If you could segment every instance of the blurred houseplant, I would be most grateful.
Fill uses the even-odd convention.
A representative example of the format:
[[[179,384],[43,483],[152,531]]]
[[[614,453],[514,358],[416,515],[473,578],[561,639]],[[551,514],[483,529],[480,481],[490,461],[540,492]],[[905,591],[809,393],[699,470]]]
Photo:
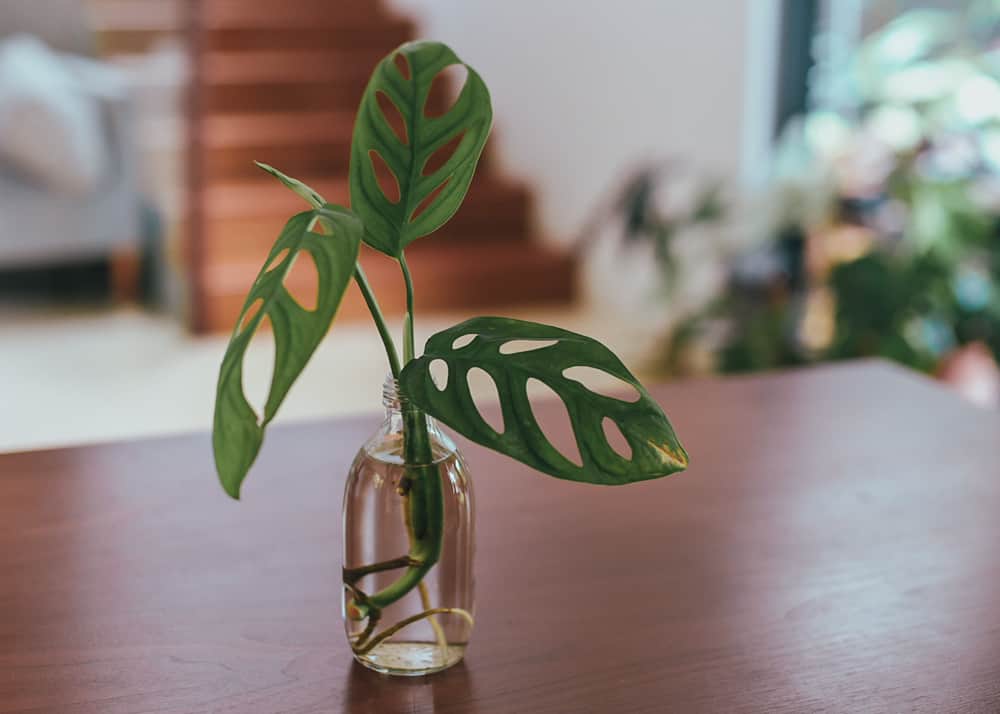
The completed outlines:
[[[735,262],[726,288],[707,310],[678,326],[672,333],[666,362],[677,370],[690,350],[711,351],[715,368],[727,372],[754,370],[848,357],[883,356],[921,370],[968,375],[971,364],[978,375],[977,399],[996,399],[995,359],[1000,355],[1000,232],[1000,4],[986,3],[961,12],[923,10],[906,13],[866,39],[828,90],[830,108],[815,111],[788,124],[779,141],[766,209],[767,238],[757,251]]]

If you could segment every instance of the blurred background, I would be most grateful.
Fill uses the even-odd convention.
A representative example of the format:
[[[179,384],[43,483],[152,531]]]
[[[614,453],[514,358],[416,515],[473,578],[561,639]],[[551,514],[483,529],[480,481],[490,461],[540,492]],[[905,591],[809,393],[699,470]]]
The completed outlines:
[[[426,37],[446,41],[485,78],[493,95],[496,128],[465,205],[445,228],[407,251],[417,286],[418,339],[472,314],[506,314],[558,324],[603,338],[645,379],[774,369],[856,357],[880,356],[934,375],[983,408],[996,408],[1000,395],[1000,221],[1000,0],[706,0],[696,3],[654,1],[520,0],[3,0],[0,4],[0,395],[0,451],[209,428],[218,365],[244,297],[280,227],[301,202],[251,164],[263,160],[309,183],[331,201],[348,204],[346,180],[353,114],[368,75],[380,57],[405,40]],[[352,286],[333,330],[282,410],[285,420],[376,409],[386,365],[360,296]],[[398,321],[404,299],[397,269],[387,259],[367,251],[362,259],[380,299]],[[261,332],[247,358],[245,382],[252,403],[262,402],[273,362],[273,341]],[[289,288],[299,296],[315,290],[315,275],[293,272]],[[460,87],[441,83],[433,101],[444,104]]]

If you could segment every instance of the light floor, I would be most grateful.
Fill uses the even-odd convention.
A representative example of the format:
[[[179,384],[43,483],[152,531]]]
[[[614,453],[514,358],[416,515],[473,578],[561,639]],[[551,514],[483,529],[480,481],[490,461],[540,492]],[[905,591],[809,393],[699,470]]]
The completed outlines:
[[[215,380],[228,337],[192,337],[173,320],[131,309],[74,313],[22,311],[0,315],[0,452],[115,440],[207,429],[211,426]],[[360,322],[336,325],[288,397],[277,420],[285,422],[380,409],[381,385],[388,368],[372,325]],[[636,356],[636,342],[623,325],[606,323],[581,309],[523,311],[510,314],[581,331],[608,342],[628,362]],[[269,333],[256,337],[245,362],[246,383],[251,403],[261,404],[269,381],[274,344]],[[418,346],[430,334],[461,320],[464,316],[436,316],[422,320],[418,314]]]

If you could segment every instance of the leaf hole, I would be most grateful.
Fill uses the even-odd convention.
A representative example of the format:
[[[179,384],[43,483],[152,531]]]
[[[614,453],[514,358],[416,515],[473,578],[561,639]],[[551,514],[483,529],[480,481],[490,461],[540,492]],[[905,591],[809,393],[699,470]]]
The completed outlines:
[[[432,153],[425,162],[421,172],[422,176],[427,176],[431,175],[443,167],[452,157],[455,153],[465,135],[464,129]]]
[[[470,392],[478,412],[485,422],[498,434],[502,434],[505,428],[502,413],[498,407],[500,400],[499,390],[492,376],[485,370],[479,367],[472,367],[466,374],[466,378]]]
[[[464,64],[456,63],[444,68],[433,78],[423,110],[425,117],[434,118],[445,115],[454,104],[466,82],[468,75],[468,71]]]
[[[549,385],[536,378],[532,377],[527,380],[527,392],[532,404],[532,411],[547,440],[563,457],[578,467],[582,467],[582,459],[575,435],[572,422],[566,405],[555,391]],[[539,402],[544,402],[544,408],[538,408],[542,406]]]
[[[475,333],[470,333],[459,337],[454,340],[451,346],[452,350],[458,350],[470,344],[477,336]]]
[[[614,420],[609,417],[605,417],[602,421],[602,429],[606,440],[613,451],[626,460],[631,460],[633,453],[631,446],[624,435],[619,426]]]
[[[404,80],[410,80],[411,76],[410,66],[406,57],[401,53],[397,52],[393,57],[392,61],[398,71]]]
[[[265,267],[264,272],[267,272],[273,269],[283,262],[289,253],[289,248],[284,248],[279,252],[269,261]]]
[[[321,235],[332,235],[332,229],[323,218],[319,216],[315,216],[308,227],[308,231]]]
[[[400,190],[398,179],[380,154],[373,149],[369,151],[369,156],[375,177],[384,196],[390,203],[397,204],[400,200]]]
[[[578,365],[564,369],[562,373],[563,377],[579,382],[590,391],[607,397],[629,402],[635,402],[639,400],[641,395],[635,387],[627,382],[605,371],[588,366]]]
[[[503,343],[499,349],[500,354],[509,355],[542,349],[552,346],[559,342],[555,339],[548,339],[544,340],[513,340]]]
[[[243,332],[254,319],[263,305],[263,298],[259,298],[252,302],[250,306],[245,309],[242,315],[239,323],[238,332]]]
[[[250,340],[244,353],[241,368],[242,387],[244,396],[256,415],[259,423],[261,421],[273,377],[275,361],[275,344],[273,336],[260,337],[262,331],[269,330],[271,326],[269,317],[265,316]]]
[[[384,119],[400,142],[404,145],[408,145],[408,139],[406,123],[401,113],[398,108],[388,95],[381,91],[376,91],[376,101]]]
[[[297,255],[291,268],[284,278],[284,286],[294,301],[306,310],[313,311],[317,308],[318,300],[318,274],[315,260],[309,250],[304,250]]]
[[[445,188],[452,178],[449,177],[429,193],[417,206],[412,213],[409,220],[412,222],[416,220],[433,205],[438,196]]]
[[[431,361],[428,369],[432,380],[436,388],[440,391],[444,391],[447,387],[449,375],[449,365],[445,360],[437,358]]]

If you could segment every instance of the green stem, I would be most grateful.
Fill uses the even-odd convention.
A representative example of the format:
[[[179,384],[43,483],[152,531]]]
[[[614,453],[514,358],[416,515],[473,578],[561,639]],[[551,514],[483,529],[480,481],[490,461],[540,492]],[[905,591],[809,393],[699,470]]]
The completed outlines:
[[[358,285],[381,338],[385,349],[393,377],[398,379],[400,371],[400,366],[398,354],[390,332],[386,324],[385,319],[369,282],[361,266],[360,261],[356,261],[353,276]],[[322,217],[326,202],[317,192],[313,191],[317,199],[308,201]]]
[[[414,589],[440,558],[443,542],[444,508],[443,489],[437,467],[433,462],[425,414],[420,411],[403,404],[405,478],[407,491],[405,507],[409,509],[411,527],[409,556],[411,564],[397,580],[382,590],[370,595],[365,603],[358,603],[360,610],[365,613],[370,608],[380,610],[397,601]]]
[[[402,556],[395,559],[353,568],[343,568],[342,573],[343,582],[348,585],[354,585],[365,576],[373,573],[382,572],[389,570],[402,568],[417,564],[408,556]]]
[[[405,258],[405,254],[401,250],[399,258],[399,262],[402,270],[406,291],[406,304],[407,310],[406,317],[404,321],[404,365],[414,358],[414,292],[411,274]]]
[[[391,372],[394,378],[398,379],[401,370],[397,351],[390,332],[373,291],[359,262],[355,264],[354,277],[361,291],[383,343],[389,362]]]
[[[365,603],[357,603],[360,613],[383,609],[400,599],[417,587],[427,573],[439,560],[443,545],[444,519],[444,498],[440,475],[434,463],[425,414],[407,403],[405,395],[401,395],[403,420],[403,444],[405,471],[403,487],[407,496],[403,507],[408,509],[410,530],[409,567],[395,582],[368,597]],[[407,318],[404,322],[404,358],[407,363],[413,358],[413,283],[405,258],[401,253],[399,260],[406,286],[407,306]]]

